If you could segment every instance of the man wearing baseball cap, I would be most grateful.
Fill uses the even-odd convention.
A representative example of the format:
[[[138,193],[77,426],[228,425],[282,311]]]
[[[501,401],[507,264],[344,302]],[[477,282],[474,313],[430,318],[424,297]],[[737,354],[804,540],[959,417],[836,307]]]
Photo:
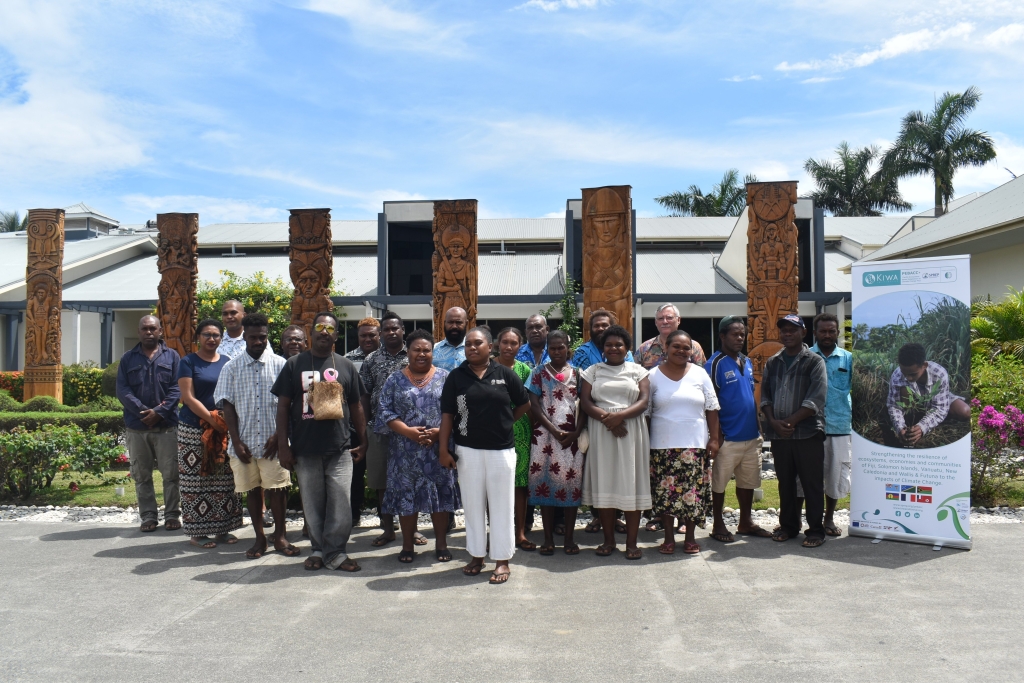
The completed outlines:
[[[760,406],[767,423],[766,436],[771,442],[778,482],[780,501],[779,527],[772,534],[773,540],[781,542],[797,536],[802,528],[801,512],[796,485],[798,477],[806,497],[806,515],[808,527],[802,546],[810,548],[821,546],[825,542],[823,477],[825,421],[824,410],[827,392],[827,375],[825,361],[804,344],[805,324],[799,316],[790,314],[778,320],[779,337],[784,348],[767,360],[762,376]]]

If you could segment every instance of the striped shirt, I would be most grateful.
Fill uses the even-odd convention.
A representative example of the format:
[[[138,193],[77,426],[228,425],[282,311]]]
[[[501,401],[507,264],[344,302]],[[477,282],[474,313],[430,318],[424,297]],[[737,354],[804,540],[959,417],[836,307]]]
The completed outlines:
[[[789,367],[782,355],[786,353],[785,347],[768,359],[762,374],[760,407],[772,406],[775,419],[785,419],[804,406],[814,411],[813,415],[796,424],[793,434],[787,438],[775,433],[768,424],[766,430],[768,439],[804,439],[813,437],[818,432],[824,433],[825,424],[824,413],[828,387],[826,368],[824,360],[804,346]]]
[[[256,360],[246,351],[227,362],[221,371],[214,394],[214,403],[219,406],[224,402],[232,403],[237,416],[239,436],[254,457],[262,458],[265,445],[270,436],[276,432],[276,416],[278,398],[270,391],[286,361],[283,357],[276,355],[268,345],[262,356]],[[237,457],[233,441],[229,450],[231,456]]]
[[[923,435],[932,430],[944,421],[954,400],[960,398],[950,393],[948,373],[942,366],[930,361],[926,361],[926,371],[922,376],[923,384],[906,379],[898,366],[891,375],[887,400],[887,408],[893,428],[898,433],[907,428],[904,413],[897,404],[901,397],[901,389],[906,388],[907,392],[922,396],[932,396],[929,407],[924,416],[917,424],[921,429]]]

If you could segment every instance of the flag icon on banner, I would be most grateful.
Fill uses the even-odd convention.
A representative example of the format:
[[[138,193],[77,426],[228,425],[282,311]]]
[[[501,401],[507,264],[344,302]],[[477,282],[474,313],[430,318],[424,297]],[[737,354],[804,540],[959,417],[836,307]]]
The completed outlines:
[[[886,493],[900,493],[900,485],[886,484]]]
[[[932,496],[928,495],[911,495],[911,502],[915,502],[925,504],[932,504]]]
[[[898,493],[888,492],[890,493],[886,493],[886,499],[889,500],[899,500],[900,498],[900,494]]]
[[[919,486],[917,489],[917,493],[922,494],[928,495],[932,495],[932,487]]]
[[[917,491],[916,487],[908,485],[902,485],[901,488],[901,492],[906,493],[916,493]]]

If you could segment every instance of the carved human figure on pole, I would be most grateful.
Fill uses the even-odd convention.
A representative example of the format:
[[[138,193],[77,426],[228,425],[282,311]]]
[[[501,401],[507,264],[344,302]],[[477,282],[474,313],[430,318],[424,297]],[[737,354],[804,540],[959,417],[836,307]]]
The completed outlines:
[[[307,338],[312,338],[312,327],[316,313],[333,310],[333,303],[330,297],[330,288],[333,277],[332,239],[330,209],[294,209],[290,211],[289,226],[290,261],[289,272],[294,288],[291,310],[291,324],[301,326],[306,332]]]
[[[632,270],[631,202],[629,186],[583,189],[583,266],[584,320],[588,320],[591,310],[604,309],[612,311],[623,326],[631,330],[633,313]]]
[[[62,401],[61,329],[62,289],[62,268],[64,237],[64,211],[57,209],[34,209],[29,211],[27,232],[26,309],[24,396],[26,400],[35,396],[47,395]]]
[[[158,315],[162,325],[165,343],[183,358],[193,350],[194,329],[197,322],[196,291],[198,276],[198,213],[169,213],[157,215],[158,234],[158,272],[162,275],[158,290]]]
[[[477,200],[447,200],[434,202],[433,240],[435,249],[431,259],[434,276],[433,289],[434,336],[440,338],[444,333],[443,321],[445,313],[452,308],[457,307],[466,310],[469,328],[474,326],[478,299],[478,255],[476,231],[477,217]]]

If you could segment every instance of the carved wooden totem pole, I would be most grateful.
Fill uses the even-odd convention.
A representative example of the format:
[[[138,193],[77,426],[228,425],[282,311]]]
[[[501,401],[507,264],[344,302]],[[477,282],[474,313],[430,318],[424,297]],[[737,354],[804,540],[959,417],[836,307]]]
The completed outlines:
[[[477,199],[434,201],[433,235],[434,251],[432,256],[434,337],[439,340],[444,337],[444,318],[448,308],[457,307],[465,309],[468,317],[468,328],[475,326],[478,291]]]
[[[60,209],[34,209],[29,211],[27,231],[26,310],[24,400],[43,395],[51,396],[62,402],[61,323],[62,295],[62,266],[64,242],[64,211]]]
[[[777,321],[784,316],[798,312],[798,234],[795,222],[795,208],[797,200],[797,181],[753,183],[747,185],[748,227],[747,266],[748,318],[749,334],[747,342],[749,356],[753,366],[758,396],[762,371],[767,360],[781,348]]]
[[[630,186],[609,186],[582,190],[583,218],[582,222],[583,292],[583,320],[588,321],[591,311],[602,308],[613,312],[622,326],[629,330],[633,330],[633,296],[631,203]],[[584,322],[584,338],[589,338],[589,328]]]
[[[333,275],[332,239],[330,209],[290,209],[289,228],[290,260],[289,272],[295,288],[291,308],[291,324],[302,326],[306,331],[307,339],[312,339],[312,328],[316,314],[325,311],[333,311],[334,306],[329,293]]]
[[[158,289],[158,307],[157,314],[162,324],[164,341],[168,347],[175,350],[182,358],[194,350],[194,335],[197,318],[196,294],[198,275],[197,237],[198,233],[198,213],[168,213],[157,215],[158,239],[158,256],[157,267],[161,277]]]

